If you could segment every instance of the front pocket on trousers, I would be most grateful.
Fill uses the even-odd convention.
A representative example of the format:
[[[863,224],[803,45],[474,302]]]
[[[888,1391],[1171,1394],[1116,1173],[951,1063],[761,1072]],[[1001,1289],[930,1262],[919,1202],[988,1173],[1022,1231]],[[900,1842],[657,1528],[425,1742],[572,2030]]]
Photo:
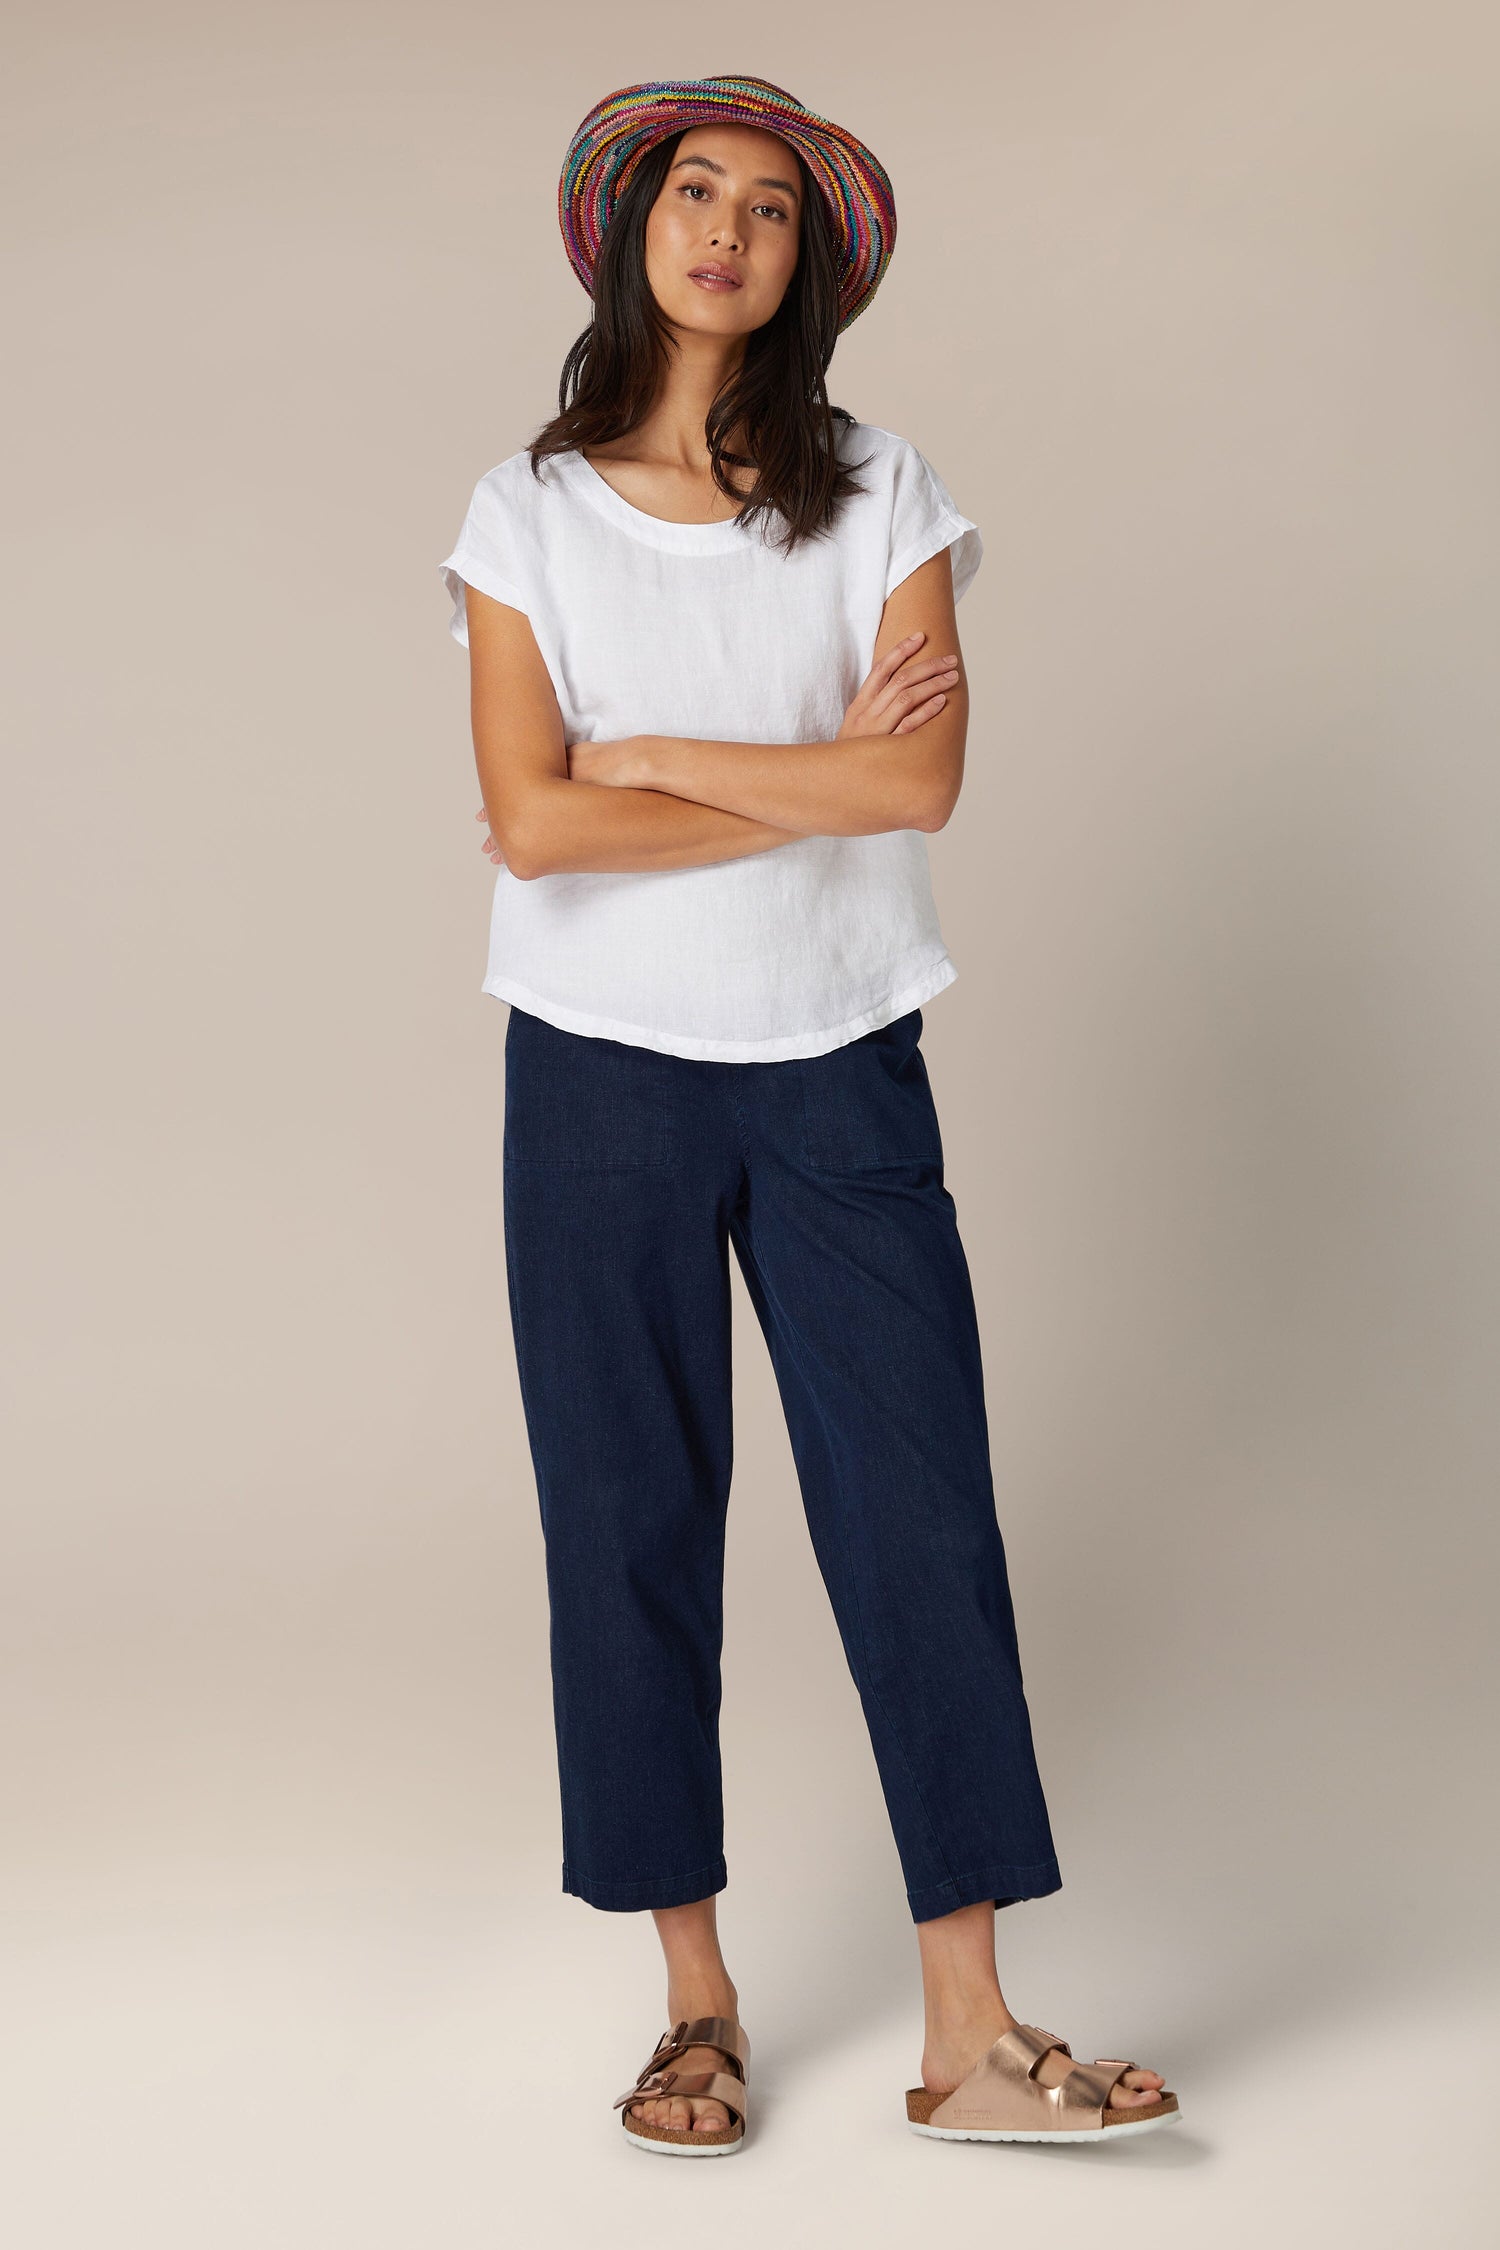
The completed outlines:
[[[513,1006],[506,1032],[503,1156],[507,1164],[587,1171],[671,1170],[679,1161],[669,1056],[609,1040],[567,1032]]]
[[[943,1156],[939,1126],[920,1043],[921,1010],[914,1010],[894,1022],[830,1052],[801,1062],[803,1103],[802,1160],[812,1170],[831,1172],[865,1171],[904,1165],[942,1166]]]

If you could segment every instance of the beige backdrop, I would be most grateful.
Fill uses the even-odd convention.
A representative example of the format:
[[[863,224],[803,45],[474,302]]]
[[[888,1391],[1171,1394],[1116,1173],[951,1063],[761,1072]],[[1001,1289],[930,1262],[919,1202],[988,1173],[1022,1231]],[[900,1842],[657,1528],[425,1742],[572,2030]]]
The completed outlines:
[[[5,123],[8,680],[8,1428],[5,2198],[17,2244],[196,2250],[655,2245],[702,2227],[727,2246],[1029,2239],[1163,2246],[1493,2240],[1479,2166],[1494,2107],[1490,1585],[1497,1448],[1497,890],[1497,18],[1456,0],[1065,0],[813,11],[781,1],[711,23],[674,8],[349,4],[58,6],[26,9]],[[878,302],[838,350],[833,397],[920,444],[986,534],[987,561],[960,614],[975,706],[963,800],[932,856],[958,983],[928,1008],[926,1043],[983,1322],[998,1487],[1066,1889],[1001,1919],[1006,1990],[1021,2013],[1168,2068],[1187,2114],[1175,2136],[1103,2153],[941,2147],[903,2130],[922,2034],[914,1943],[866,1738],[807,1542],[773,1384],[742,1289],[724,1727],[732,1872],[721,1916],[757,2059],[756,2141],[730,2169],[640,2165],[608,2108],[661,2028],[651,1926],[561,1896],[540,1538],[505,1312],[500,1157],[504,1007],[479,993],[492,871],[479,849],[464,673],[437,573],[475,480],[543,421],[587,307],[556,233],[556,173],[583,110],[630,79],[733,69],[766,74],[868,138],[894,176],[901,240]]]

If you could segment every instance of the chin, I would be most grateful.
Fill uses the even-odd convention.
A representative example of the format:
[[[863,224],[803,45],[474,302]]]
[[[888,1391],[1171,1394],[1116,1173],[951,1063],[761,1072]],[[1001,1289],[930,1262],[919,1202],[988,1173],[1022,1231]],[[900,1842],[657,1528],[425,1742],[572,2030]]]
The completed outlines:
[[[667,318],[679,328],[717,335],[736,335],[759,324],[747,316],[746,291],[742,289],[731,296],[709,295],[688,282],[668,296],[658,292],[658,300]]]
[[[716,336],[734,336],[745,332],[754,324],[746,320],[740,307],[726,304],[703,304],[695,294],[693,302],[668,315],[679,328]]]

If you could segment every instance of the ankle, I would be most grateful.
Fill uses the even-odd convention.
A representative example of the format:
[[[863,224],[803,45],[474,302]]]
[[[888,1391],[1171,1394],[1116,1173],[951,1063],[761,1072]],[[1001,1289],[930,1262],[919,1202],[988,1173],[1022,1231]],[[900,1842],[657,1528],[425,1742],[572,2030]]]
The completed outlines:
[[[1017,2023],[999,1991],[976,1990],[944,1995],[941,1999],[928,2001],[925,2012],[925,2045],[928,2052],[951,2050],[979,2038],[987,2045]]]
[[[682,1979],[668,1985],[667,2009],[672,2025],[684,2020],[690,2023],[704,2017],[718,2016],[738,2023],[738,1992],[726,1973],[717,1977],[711,1974]]]

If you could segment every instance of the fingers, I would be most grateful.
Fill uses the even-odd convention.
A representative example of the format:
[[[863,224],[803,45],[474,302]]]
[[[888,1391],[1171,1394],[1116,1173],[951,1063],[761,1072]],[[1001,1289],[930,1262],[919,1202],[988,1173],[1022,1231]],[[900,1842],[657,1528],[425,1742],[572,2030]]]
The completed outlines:
[[[876,663],[869,676],[870,682],[884,681],[905,661],[911,657],[915,650],[925,638],[925,633],[918,631],[907,636]]]
[[[930,698],[905,717],[892,731],[897,735],[913,732],[944,707],[947,696],[939,694]]]
[[[918,634],[899,644],[873,667],[867,685],[872,692],[877,683],[888,683],[897,671],[905,670],[908,681],[926,678],[948,671],[956,672],[959,660],[956,652],[939,655],[929,655],[918,662],[915,644],[926,636]]]
[[[944,691],[958,684],[960,673],[956,656],[929,659],[921,665],[910,669],[899,684],[892,682],[871,701],[871,715],[877,717],[904,716],[903,707],[927,699],[922,690],[930,694],[934,687]]]
[[[882,694],[889,691],[898,672],[905,670],[908,680],[925,677],[956,664],[956,656],[927,657],[919,669],[917,658],[918,645],[926,637],[918,632],[899,643],[873,666],[862,691],[865,696],[878,702]]]
[[[872,666],[868,677],[846,713],[843,733],[876,732],[911,732],[942,708],[942,701],[930,701],[932,682],[943,692],[958,683],[960,676],[958,654],[929,655],[918,662],[918,652],[928,636],[918,629],[902,639]],[[897,685],[897,674],[905,674]]]
[[[946,658],[933,660],[908,674],[902,685],[901,693],[927,681],[935,680],[945,687],[957,683],[959,676],[956,658]]]
[[[875,699],[875,707],[893,709],[898,707],[902,698],[913,696],[916,690],[925,687],[930,693],[934,687],[947,688],[957,684],[959,677],[956,659],[931,659],[917,667],[908,667],[900,681],[890,683],[881,696]]]
[[[892,709],[898,709],[904,700],[913,704],[927,701],[934,690],[939,691],[945,696],[946,690],[957,684],[960,676],[956,658],[949,658],[923,668],[901,684],[900,688],[889,691],[888,700]]]

